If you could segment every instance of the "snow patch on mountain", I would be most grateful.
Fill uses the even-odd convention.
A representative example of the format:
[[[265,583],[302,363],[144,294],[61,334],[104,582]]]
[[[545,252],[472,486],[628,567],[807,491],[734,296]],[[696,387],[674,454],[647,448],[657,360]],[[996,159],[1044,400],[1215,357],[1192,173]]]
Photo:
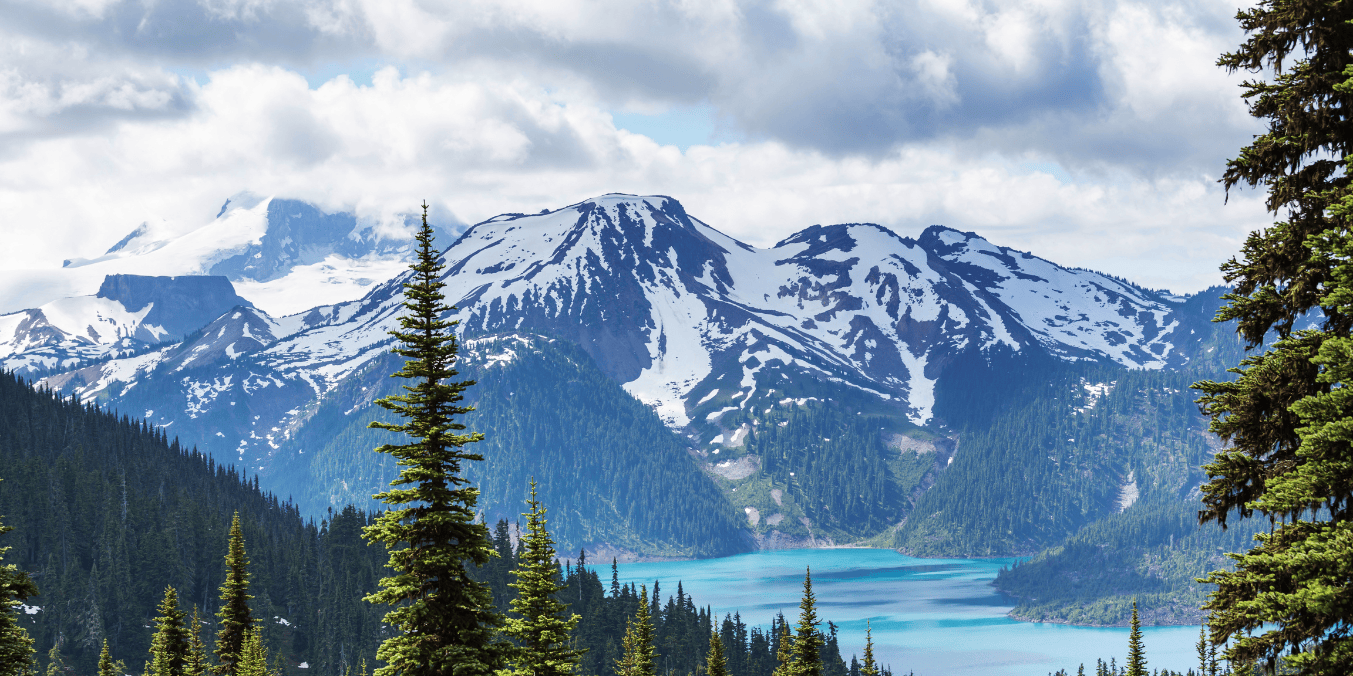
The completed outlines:
[[[408,269],[407,255],[402,254],[374,255],[355,259],[333,254],[316,263],[296,266],[284,277],[270,281],[243,280],[234,282],[238,292],[259,307],[264,308],[271,314],[280,316],[301,313],[319,304],[329,304],[344,300],[359,298],[376,285],[400,274]]]

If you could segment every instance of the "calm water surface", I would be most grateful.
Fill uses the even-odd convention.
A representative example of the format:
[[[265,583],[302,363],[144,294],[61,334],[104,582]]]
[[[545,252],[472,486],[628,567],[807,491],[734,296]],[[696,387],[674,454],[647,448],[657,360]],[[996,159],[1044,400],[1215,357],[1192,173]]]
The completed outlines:
[[[652,585],[659,581],[663,601],[676,592],[678,580],[699,606],[710,605],[719,617],[737,610],[748,625],[767,627],[777,611],[796,622],[805,566],[811,566],[819,618],[837,623],[843,659],[863,652],[866,619],[872,622],[877,659],[900,675],[914,670],[917,676],[1041,676],[1065,667],[1072,674],[1082,662],[1092,674],[1095,659],[1115,657],[1121,666],[1127,651],[1127,628],[1094,628],[1012,621],[1004,616],[1015,604],[989,586],[1000,568],[1014,559],[957,560],[908,558],[890,550],[854,549],[807,549],[760,552],[711,560],[620,564],[620,582]],[[1195,666],[1194,647],[1200,627],[1144,628],[1148,668],[1182,670]],[[604,586],[609,586],[609,564],[595,566]]]

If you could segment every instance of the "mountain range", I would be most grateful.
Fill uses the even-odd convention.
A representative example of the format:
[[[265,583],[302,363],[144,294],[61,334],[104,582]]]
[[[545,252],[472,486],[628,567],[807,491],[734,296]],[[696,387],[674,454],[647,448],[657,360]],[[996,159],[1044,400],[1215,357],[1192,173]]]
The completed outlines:
[[[963,453],[979,407],[955,404],[954,388],[1014,392],[1002,373],[972,380],[973,357],[1029,369],[1070,369],[1085,382],[1062,394],[1066,413],[1091,411],[1120,371],[1212,373],[1236,350],[1233,335],[1211,322],[1220,290],[1179,297],[1089,270],[1068,268],[945,226],[930,226],[914,239],[873,224],[812,225],[769,248],[749,247],[688,213],[675,198],[611,194],[540,214],[504,214],[468,228],[444,249],[446,297],[455,304],[465,347],[464,368],[514,412],[515,381],[568,398],[570,383],[612,388],[597,426],[642,426],[643,449],[616,437],[604,452],[632,458],[644,475],[671,474],[652,494],[679,488],[717,525],[702,534],[638,524],[617,506],[645,495],[616,484],[568,495],[611,505],[606,513],[568,503],[588,523],[562,542],[633,555],[699,555],[753,548],[858,541],[895,534]],[[53,388],[148,420],[220,459],[259,474],[266,486],[312,512],[364,500],[394,474],[370,449],[382,439],[365,430],[373,399],[393,391],[390,330],[397,326],[406,272],[368,283],[361,297],[274,316],[250,293],[335,257],[406,260],[407,239],[378,237],[349,214],[328,214],[306,203],[272,199],[227,203],[214,226],[215,250],[199,230],[169,241],[134,231],[103,259],[71,263],[92,270],[113,260],[159,276],[107,275],[96,295],[53,300],[40,307],[0,316],[0,364]],[[571,479],[585,488],[601,481],[584,471],[593,441],[583,433],[537,448],[548,434],[514,430],[480,401],[482,421],[530,448],[523,462],[572,462]],[[511,515],[528,467],[512,467],[490,460],[477,478],[485,487],[485,514]],[[1125,509],[1119,493],[1135,470],[1127,457],[1103,466],[1105,496],[1058,532]],[[193,277],[161,264],[168,252],[191,251]],[[1033,552],[1059,535],[1000,546]],[[536,402],[582,415],[571,402]]]

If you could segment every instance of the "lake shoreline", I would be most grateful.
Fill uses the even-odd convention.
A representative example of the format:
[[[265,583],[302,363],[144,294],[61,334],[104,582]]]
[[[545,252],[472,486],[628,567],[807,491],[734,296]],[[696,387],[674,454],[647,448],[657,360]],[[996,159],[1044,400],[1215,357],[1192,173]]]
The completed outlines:
[[[1063,612],[1071,614],[1083,612],[1100,599],[1092,600],[1088,603],[1060,609],[1035,615],[1039,610],[1024,605],[1025,599],[1012,595],[996,586],[993,579],[989,584],[995,592],[1005,595],[1017,602],[1004,616],[1016,622],[1091,628],[1119,628],[1128,626],[1127,619],[1119,622],[1077,621],[1066,617]],[[772,552],[857,550],[862,551],[889,551],[908,558],[925,561],[1006,561],[1027,559],[1027,556],[1004,557],[928,557],[914,556],[896,548],[872,546],[866,542],[821,544],[808,547],[758,548],[741,555]],[[679,556],[667,556],[644,554],[608,545],[597,545],[587,551],[590,566],[594,560],[607,563],[613,558],[621,565],[652,563],[677,564],[714,560]],[[1202,622],[1203,612],[1177,607],[1144,609],[1141,615],[1142,627],[1172,627],[1197,626]],[[574,566],[576,558],[560,557],[560,561]]]
[[[695,605],[709,608],[717,619],[736,612],[747,625],[766,627],[779,612],[790,618],[797,616],[805,569],[811,569],[819,617],[826,632],[829,620],[839,633],[842,657],[848,662],[862,651],[866,626],[873,630],[876,656],[896,673],[915,672],[916,676],[1025,676],[1067,669],[1073,673],[1079,663],[1093,667],[1097,659],[1122,661],[1126,654],[1128,628],[1025,620],[1008,616],[1018,606],[990,584],[999,570],[1017,559],[925,559],[906,556],[890,548],[838,546],[792,550],[762,550],[723,558],[617,564],[620,584],[648,585],[650,592],[657,580],[664,600],[680,587]],[[1197,625],[1143,627],[1151,665],[1181,671],[1193,667]],[[609,562],[595,562],[588,565],[609,582]]]

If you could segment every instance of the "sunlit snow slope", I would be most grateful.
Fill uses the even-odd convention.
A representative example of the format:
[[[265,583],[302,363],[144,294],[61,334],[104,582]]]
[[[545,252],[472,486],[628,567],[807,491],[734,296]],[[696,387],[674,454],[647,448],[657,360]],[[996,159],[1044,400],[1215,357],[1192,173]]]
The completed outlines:
[[[978,236],[934,225],[914,240],[869,223],[809,227],[769,249],[751,247],[688,215],[676,200],[660,196],[607,195],[544,214],[500,216],[472,227],[446,249],[446,296],[459,307],[460,330],[475,335],[527,330],[578,343],[608,373],[676,430],[717,421],[724,411],[780,401],[777,382],[811,381],[876,397],[920,425],[931,419],[935,386],[946,365],[966,350],[1003,345],[1011,349],[1045,351],[1062,359],[1111,361],[1131,368],[1178,368],[1192,359],[1207,319],[1184,299],[1143,289],[1091,271],[1066,269],[1029,254],[995,246]],[[109,361],[48,379],[52,386],[135,410],[218,453],[227,452],[256,467],[267,468],[281,441],[301,426],[325,394],[389,348],[402,300],[403,275],[374,285],[361,300],[324,305],[277,320],[258,309],[232,310],[187,343],[163,347],[153,354]]]

